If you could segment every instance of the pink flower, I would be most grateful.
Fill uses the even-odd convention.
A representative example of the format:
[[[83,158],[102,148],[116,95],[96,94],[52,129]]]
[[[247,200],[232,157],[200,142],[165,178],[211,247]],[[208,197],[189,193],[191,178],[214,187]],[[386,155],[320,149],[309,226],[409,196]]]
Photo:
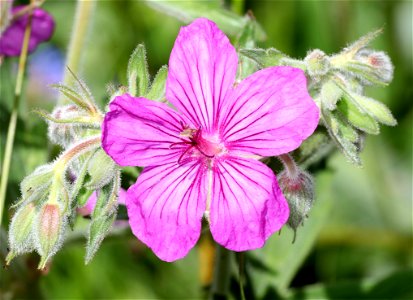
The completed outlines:
[[[0,24],[2,27],[0,31],[0,56],[18,56],[20,55],[23,42],[25,29],[28,22],[28,13],[23,13],[20,17],[20,13],[27,8],[24,6],[17,6],[11,9],[12,3],[13,1],[8,0],[4,1],[2,0],[2,17],[4,13],[5,22],[9,24]],[[32,22],[32,28],[29,43],[29,53],[33,52],[39,43],[49,40],[54,30],[54,26],[55,26],[53,18],[45,11],[39,8],[35,8],[33,11]],[[3,9],[7,9],[7,11],[3,11]]]
[[[283,226],[288,219],[289,209],[272,170],[257,159],[267,156],[279,155],[296,149],[317,127],[320,112],[307,92],[305,75],[301,70],[289,67],[272,67],[261,70],[235,85],[238,60],[236,51],[227,38],[214,23],[206,19],[197,19],[191,25],[181,28],[170,57],[166,91],[166,97],[175,108],[143,98],[135,98],[127,94],[117,97],[110,105],[110,111],[106,114],[103,127],[103,148],[121,166],[145,166],[137,181],[127,192],[127,205],[129,220],[133,233],[153,250],[158,257],[166,261],[172,261],[184,257],[197,241],[200,235],[202,218],[204,213],[209,221],[211,233],[216,242],[230,250],[243,251],[262,247],[268,237]]]

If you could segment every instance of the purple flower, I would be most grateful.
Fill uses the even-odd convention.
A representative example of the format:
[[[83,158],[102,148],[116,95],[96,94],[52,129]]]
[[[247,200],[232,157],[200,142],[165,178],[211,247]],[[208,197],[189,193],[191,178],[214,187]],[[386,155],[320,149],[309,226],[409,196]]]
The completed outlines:
[[[7,0],[2,3],[2,9],[6,9],[9,11],[2,11],[2,16],[5,15],[4,19],[7,24],[0,24],[2,27],[0,33],[0,56],[18,56],[20,55],[23,42],[25,29],[28,22],[28,14],[26,11],[27,6],[17,6],[11,9],[12,3],[14,1]],[[32,22],[32,28],[29,43],[28,51],[30,53],[34,51],[39,43],[49,40],[54,30],[54,26],[55,26],[53,18],[45,11],[39,8],[35,8],[33,11]]]
[[[110,111],[106,114],[103,126],[103,148],[121,166],[145,166],[137,181],[127,192],[127,205],[129,220],[133,233],[153,250],[158,257],[166,261],[172,261],[184,257],[197,241],[200,235],[202,218],[205,212],[212,235],[216,242],[231,250],[242,251],[262,247],[268,237],[283,226],[288,219],[289,209],[272,170],[257,159],[282,154],[296,149],[317,127],[320,112],[307,92],[305,75],[301,70],[289,67],[272,67],[261,70],[235,85],[238,60],[236,51],[227,38],[214,23],[206,19],[197,19],[191,25],[181,28],[170,57],[166,91],[166,97],[175,108],[143,98],[135,98],[127,94],[117,97],[110,105]]]

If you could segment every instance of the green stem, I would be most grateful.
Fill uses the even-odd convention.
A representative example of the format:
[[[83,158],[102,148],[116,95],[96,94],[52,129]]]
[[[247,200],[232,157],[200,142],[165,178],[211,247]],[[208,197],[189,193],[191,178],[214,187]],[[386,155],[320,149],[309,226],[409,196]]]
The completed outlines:
[[[76,13],[72,30],[70,42],[66,62],[66,66],[70,68],[73,73],[78,74],[80,65],[81,57],[83,52],[82,50],[85,43],[88,29],[91,23],[92,17],[93,12],[96,6],[97,1],[91,1],[77,0]],[[64,85],[69,86],[74,83],[74,79],[71,74],[70,70],[66,69],[64,77]],[[61,104],[65,103],[65,99],[61,93],[61,95],[57,103]]]
[[[1,176],[0,191],[0,224],[1,226],[6,194],[7,186],[10,167],[13,149],[15,135],[17,122],[18,113],[21,97],[22,88],[23,82],[26,66],[30,36],[31,32],[32,16],[32,11],[29,11],[28,22],[25,30],[23,43],[19,60],[19,64],[14,95],[13,106],[10,119],[9,124],[7,135],[3,165]],[[33,3],[34,1],[30,1]]]
[[[245,262],[245,254],[246,253],[242,252],[240,253],[239,254],[239,284],[240,290],[241,300],[246,300],[244,290],[244,286]]]
[[[216,247],[216,257],[214,271],[214,275],[211,289],[210,298],[211,300],[220,299],[228,299],[228,294],[230,283],[231,269],[230,271],[231,261],[231,251],[228,250],[217,244]]]

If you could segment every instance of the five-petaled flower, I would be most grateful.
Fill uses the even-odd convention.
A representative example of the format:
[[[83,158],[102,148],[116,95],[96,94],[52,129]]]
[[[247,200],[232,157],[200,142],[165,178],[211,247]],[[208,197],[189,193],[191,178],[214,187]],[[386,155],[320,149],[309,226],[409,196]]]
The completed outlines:
[[[31,8],[30,6],[17,6],[12,8],[13,0],[0,0],[0,14],[1,18],[0,25],[0,56],[19,56],[21,52],[24,36],[25,29],[29,20],[28,13]],[[53,33],[55,24],[53,18],[45,11],[39,8],[34,8],[32,14],[32,27],[30,36],[28,49],[29,53],[33,52],[39,43],[49,40]]]
[[[175,107],[142,98],[137,98],[125,94],[114,99],[104,119],[102,144],[106,152],[121,166],[145,166],[144,170],[134,185],[127,192],[127,206],[130,224],[134,234],[151,248],[160,259],[173,261],[186,255],[200,237],[202,216],[206,213],[212,235],[216,242],[231,250],[242,251],[262,247],[268,237],[283,226],[289,215],[289,208],[271,169],[258,160],[263,157],[279,155],[296,149],[316,128],[319,118],[319,111],[307,91],[305,74],[301,70],[289,67],[271,67],[256,72],[235,86],[238,61],[236,50],[214,23],[206,19],[197,19],[191,24],[181,29],[170,56],[165,98]]]

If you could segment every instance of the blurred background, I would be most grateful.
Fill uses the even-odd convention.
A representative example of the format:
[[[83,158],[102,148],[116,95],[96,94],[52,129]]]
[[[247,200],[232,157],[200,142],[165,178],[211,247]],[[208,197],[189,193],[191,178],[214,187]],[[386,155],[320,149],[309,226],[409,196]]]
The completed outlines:
[[[380,135],[367,137],[362,157],[365,166],[359,168],[351,165],[338,150],[325,162],[324,169],[316,173],[316,203],[305,226],[299,230],[296,243],[292,245],[292,231],[286,228],[271,238],[263,249],[253,251],[246,256],[245,275],[245,291],[248,299],[276,299],[283,288],[287,290],[283,297],[294,299],[412,299],[412,131],[413,119],[412,1],[256,1],[225,1],[223,5],[242,16],[250,9],[266,34],[266,39],[259,43],[260,48],[274,47],[295,58],[303,58],[308,50],[318,48],[329,54],[335,53],[365,34],[381,27],[385,30],[370,46],[388,53],[395,67],[394,80],[388,87],[367,89],[366,95],[379,100],[388,105],[398,122],[396,127],[382,126]],[[204,297],[210,280],[210,258],[214,251],[207,235],[186,258],[173,264],[160,261],[126,229],[104,241],[96,256],[88,266],[84,265],[84,241],[81,223],[62,249],[56,256],[46,273],[37,271],[38,255],[32,254],[15,259],[9,268],[0,270],[0,299],[30,298],[35,299],[120,299],[125,298],[148,299],[191,299]],[[153,9],[143,1],[97,1],[83,56],[80,73],[103,108],[108,103],[106,88],[109,83],[116,85],[126,84],[126,69],[130,54],[139,42],[146,45],[151,75],[168,62],[169,54],[182,22]],[[58,96],[47,85],[62,81],[65,54],[67,49],[77,2],[48,0],[43,6],[56,19],[56,29],[51,41],[42,45],[30,56],[24,96],[21,106],[8,190],[6,208],[19,198],[19,182],[39,165],[50,160],[46,124],[30,111],[37,107],[52,110]],[[0,129],[2,158],[12,101],[18,59],[6,59],[0,70]],[[0,256],[2,260],[7,252],[5,231],[14,210],[7,210],[2,224]],[[237,280],[237,261],[233,260],[232,299],[240,298]],[[123,184],[128,187],[134,180],[126,177]],[[231,32],[227,32],[233,41],[236,36]]]

